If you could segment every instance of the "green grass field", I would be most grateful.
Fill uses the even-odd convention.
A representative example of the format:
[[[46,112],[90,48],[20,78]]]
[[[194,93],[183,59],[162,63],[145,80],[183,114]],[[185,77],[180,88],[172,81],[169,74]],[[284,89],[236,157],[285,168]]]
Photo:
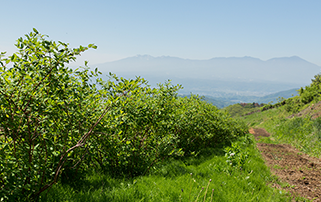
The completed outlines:
[[[265,128],[272,136],[273,142],[267,139],[261,141],[270,141],[270,143],[283,143],[290,144],[303,152],[316,157],[320,158],[321,148],[321,118],[313,119],[309,116],[295,117],[289,117],[293,114],[286,111],[285,108],[287,106],[281,106],[283,107],[276,108],[242,117],[239,118],[247,123],[250,127],[258,127]],[[300,110],[307,108],[309,106],[303,106]]]
[[[138,177],[131,179],[116,179],[102,173],[94,173],[88,174],[81,180],[74,182],[64,182],[53,186],[51,190],[42,194],[40,201],[147,201],[227,201],[289,201],[288,194],[276,189],[270,187],[269,183],[280,183],[277,178],[273,177],[261,158],[259,153],[255,146],[252,137],[248,136],[234,143],[231,147],[213,149],[209,150],[200,156],[183,160],[173,159],[154,169],[150,175]],[[225,162],[230,159],[229,163]]]

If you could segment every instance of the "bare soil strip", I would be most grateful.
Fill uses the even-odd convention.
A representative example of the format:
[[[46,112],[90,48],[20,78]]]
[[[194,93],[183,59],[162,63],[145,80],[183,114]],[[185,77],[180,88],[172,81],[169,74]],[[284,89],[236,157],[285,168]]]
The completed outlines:
[[[257,146],[261,153],[266,164],[271,170],[272,173],[278,176],[281,181],[287,183],[288,185],[284,187],[281,187],[277,184],[273,184],[273,186],[278,188],[283,189],[292,193],[293,198],[299,196],[304,197],[310,200],[317,201],[321,201],[321,163],[320,159],[309,156],[303,153],[289,145],[281,144],[275,144],[257,143]],[[256,139],[258,139],[263,136],[268,138],[270,135],[265,129],[259,128],[255,129],[251,128],[249,132],[254,135]]]

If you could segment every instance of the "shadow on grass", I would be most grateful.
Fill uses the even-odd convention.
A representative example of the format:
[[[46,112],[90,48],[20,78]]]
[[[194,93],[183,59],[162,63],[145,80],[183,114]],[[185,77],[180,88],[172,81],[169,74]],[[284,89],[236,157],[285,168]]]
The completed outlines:
[[[60,182],[64,187],[70,187],[76,192],[83,190],[89,190],[89,189],[93,191],[106,188],[110,189],[119,188],[120,184],[125,183],[125,184],[132,183],[135,179],[141,177],[127,178],[123,176],[112,176],[106,172],[100,171],[98,172],[93,169],[90,171],[85,172],[83,171],[73,172],[73,170],[66,170],[61,177]],[[214,156],[224,156],[224,148],[227,145],[220,145],[215,148],[207,148],[202,150],[201,152],[194,156],[178,158],[172,158],[165,160],[157,166],[153,167],[147,175],[152,175],[169,178],[177,178],[177,177],[192,173],[193,171],[189,166],[197,166],[210,159]]]

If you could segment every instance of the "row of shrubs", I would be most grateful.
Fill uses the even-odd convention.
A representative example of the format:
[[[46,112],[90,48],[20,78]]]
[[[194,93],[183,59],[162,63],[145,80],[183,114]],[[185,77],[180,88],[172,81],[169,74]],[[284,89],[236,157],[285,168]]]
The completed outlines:
[[[189,98],[182,98],[177,96],[177,92],[182,86],[174,86],[169,83],[160,84],[158,88],[151,88],[145,80],[139,77],[132,79],[124,79],[111,74],[109,81],[104,81],[97,76],[101,74],[98,70],[90,71],[85,61],[85,68],[73,69],[65,66],[88,48],[97,48],[93,44],[73,49],[68,48],[68,44],[48,40],[35,29],[23,38],[19,38],[16,45],[19,51],[6,59],[4,51],[0,55],[0,195],[0,201],[11,200],[33,200],[59,180],[59,176],[64,175],[65,180],[80,177],[82,173],[93,169],[105,171],[114,176],[121,176],[132,177],[146,174],[152,168],[166,158],[191,156],[199,153],[202,149],[228,143],[247,133],[247,127],[237,122],[226,113],[203,101],[197,96],[193,95]]]

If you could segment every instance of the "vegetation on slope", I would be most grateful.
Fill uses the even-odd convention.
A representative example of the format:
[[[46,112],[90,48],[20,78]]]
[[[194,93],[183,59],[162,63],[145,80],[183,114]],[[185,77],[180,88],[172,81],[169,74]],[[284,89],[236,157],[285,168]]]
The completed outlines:
[[[272,134],[273,143],[287,143],[292,145],[304,152],[317,157],[320,157],[321,147],[321,130],[320,103],[321,86],[320,75],[316,75],[309,86],[303,87],[299,90],[299,95],[288,99],[280,100],[280,102],[273,105],[268,105],[263,107],[261,112],[256,113],[240,118],[246,121],[250,127],[263,127]]]
[[[264,104],[260,104],[256,103],[252,102],[254,103],[239,103],[232,105],[229,106],[224,108],[224,110],[228,112],[232,117],[238,117],[246,115],[257,112],[261,110],[261,109],[259,108],[264,106]]]
[[[80,182],[84,177],[93,172],[103,173],[112,178],[120,178],[133,179],[138,176],[145,176],[154,172],[163,163],[170,159],[184,159],[199,155],[206,148],[222,148],[222,145],[228,146],[246,134],[248,129],[244,124],[233,119],[224,111],[220,111],[214,106],[203,101],[199,97],[181,98],[176,95],[181,86],[173,86],[169,83],[160,84],[158,88],[150,88],[145,80],[141,78],[127,80],[111,74],[109,81],[104,81],[98,78],[99,70],[89,71],[85,61],[85,67],[73,70],[65,66],[88,48],[97,48],[92,44],[74,49],[70,49],[67,44],[60,42],[48,41],[45,36],[40,34],[35,30],[19,40],[16,45],[20,51],[7,58],[3,58],[5,53],[1,53],[0,62],[0,131],[1,135],[0,148],[0,179],[1,185],[0,192],[1,200],[17,201],[22,200],[39,200],[42,193],[56,183],[64,183],[63,180]],[[252,193],[256,189],[255,195],[259,196],[261,188],[253,188]],[[228,159],[234,167],[233,153]],[[248,189],[244,189],[246,197],[251,197]],[[241,156],[241,165],[246,161]]]

